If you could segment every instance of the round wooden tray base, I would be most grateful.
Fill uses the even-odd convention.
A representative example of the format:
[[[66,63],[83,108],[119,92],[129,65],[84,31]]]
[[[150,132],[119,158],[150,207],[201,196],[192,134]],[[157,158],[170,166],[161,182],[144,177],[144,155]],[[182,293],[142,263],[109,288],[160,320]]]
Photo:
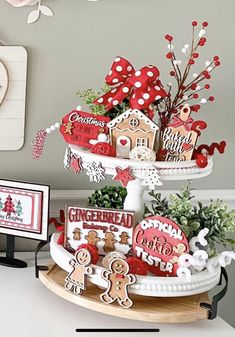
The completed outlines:
[[[207,293],[190,296],[169,298],[163,297],[148,297],[133,295],[130,296],[134,303],[134,304],[130,309],[126,309],[119,306],[117,304],[107,305],[100,301],[99,296],[103,291],[93,284],[88,284],[87,290],[80,296],[75,295],[65,290],[64,285],[64,280],[67,275],[67,273],[55,264],[49,266],[49,270],[39,272],[39,278],[44,285],[55,294],[66,300],[88,309],[118,317],[136,320],[161,323],[181,323],[192,322],[198,320],[203,320],[208,318],[208,311],[205,309],[200,307],[200,303],[210,303]]]

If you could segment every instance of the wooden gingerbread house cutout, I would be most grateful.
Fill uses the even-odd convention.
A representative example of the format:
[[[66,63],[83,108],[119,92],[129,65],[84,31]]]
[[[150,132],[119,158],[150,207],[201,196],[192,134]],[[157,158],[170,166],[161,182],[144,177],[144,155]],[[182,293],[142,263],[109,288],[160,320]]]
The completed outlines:
[[[108,123],[107,125],[110,131],[110,137],[112,145],[116,147],[117,157],[125,158],[129,158],[129,152],[136,146],[145,146],[150,149],[154,150],[155,145],[156,135],[159,129],[159,126],[146,116],[144,113],[137,109],[129,109]]]

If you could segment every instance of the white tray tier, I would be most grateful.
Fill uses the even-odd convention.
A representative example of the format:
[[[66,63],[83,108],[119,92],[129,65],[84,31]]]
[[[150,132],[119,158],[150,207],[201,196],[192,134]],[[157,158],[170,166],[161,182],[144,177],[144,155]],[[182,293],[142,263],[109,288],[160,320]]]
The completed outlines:
[[[73,145],[69,145],[72,152],[81,158],[83,167],[86,168],[89,163],[96,162],[100,162],[102,166],[105,171],[105,174],[114,176],[116,173],[115,168],[118,167],[123,168],[130,167],[134,176],[141,179],[145,171],[155,168],[157,170],[161,180],[184,180],[200,178],[204,177],[208,175],[212,172],[213,163],[212,158],[208,158],[208,165],[204,168],[200,168],[196,165],[196,161],[194,160],[178,162],[169,162],[159,161],[149,162],[137,161],[126,159],[97,155],[92,153],[88,150]]]
[[[212,273],[207,270],[193,274],[190,282],[184,278],[176,277],[139,276],[137,276],[137,282],[133,285],[129,286],[129,293],[145,296],[162,297],[179,297],[199,294],[208,291],[213,288],[219,283],[220,277],[220,267],[217,267]],[[75,257],[61,246],[56,243],[60,234],[61,233],[55,233],[52,237],[50,245],[50,249],[51,257],[58,266],[69,273],[73,270],[68,261]],[[107,287],[106,281],[101,277],[101,273],[105,268],[98,265],[92,265],[95,271],[93,275],[88,276],[90,282],[102,288]]]

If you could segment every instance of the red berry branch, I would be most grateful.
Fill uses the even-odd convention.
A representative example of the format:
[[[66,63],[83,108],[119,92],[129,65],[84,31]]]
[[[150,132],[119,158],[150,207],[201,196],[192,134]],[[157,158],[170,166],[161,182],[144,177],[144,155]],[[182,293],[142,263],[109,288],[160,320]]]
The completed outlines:
[[[206,82],[211,79],[211,74],[216,67],[220,66],[220,61],[218,56],[216,56],[210,61],[206,61],[203,69],[197,73],[194,73],[190,79],[189,78],[192,68],[200,57],[199,49],[205,45],[207,41],[205,36],[206,32],[207,22],[203,22],[201,28],[196,32],[198,24],[197,21],[192,21],[192,39],[190,44],[185,44],[181,51],[186,59],[186,63],[183,70],[182,66],[183,62],[176,55],[174,51],[173,38],[170,34],[165,35],[165,38],[168,42],[168,47],[169,51],[166,55],[166,57],[171,63],[173,69],[170,72],[170,76],[176,80],[177,84],[176,92],[172,95],[172,83],[168,83],[168,96],[156,105],[155,109],[158,111],[161,122],[163,128],[168,123],[171,118],[172,114],[178,114],[178,109],[186,103],[191,104],[190,106],[192,111],[197,112],[201,109],[201,104],[214,101],[214,96],[204,97],[200,98],[201,93],[210,90],[210,84]]]

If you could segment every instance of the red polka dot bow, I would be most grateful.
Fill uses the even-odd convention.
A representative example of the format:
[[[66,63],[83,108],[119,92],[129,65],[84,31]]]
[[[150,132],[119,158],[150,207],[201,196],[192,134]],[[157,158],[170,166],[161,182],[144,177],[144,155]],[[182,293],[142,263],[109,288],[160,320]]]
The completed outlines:
[[[127,97],[129,96],[129,105],[131,109],[147,110],[149,117],[153,119],[153,111],[151,105],[152,103],[161,99],[167,96],[165,90],[161,87],[161,83],[158,79],[160,73],[157,67],[153,66],[146,66],[137,71],[133,67],[129,61],[121,57],[116,57],[113,63],[110,71],[105,80],[108,85],[115,86],[114,88],[97,99],[93,102],[99,105],[104,104],[107,111],[113,108],[120,103]]]

